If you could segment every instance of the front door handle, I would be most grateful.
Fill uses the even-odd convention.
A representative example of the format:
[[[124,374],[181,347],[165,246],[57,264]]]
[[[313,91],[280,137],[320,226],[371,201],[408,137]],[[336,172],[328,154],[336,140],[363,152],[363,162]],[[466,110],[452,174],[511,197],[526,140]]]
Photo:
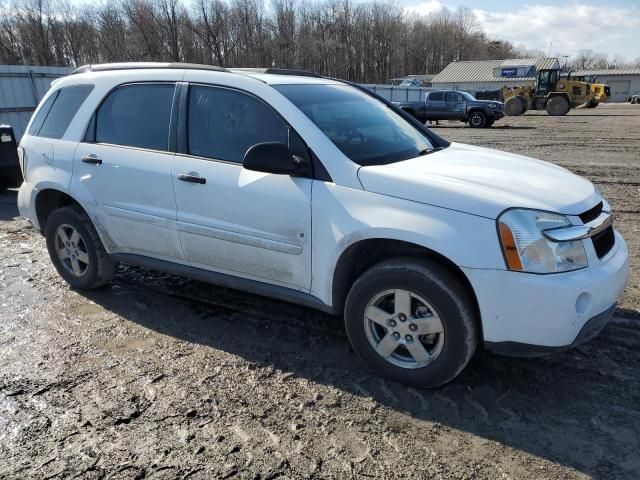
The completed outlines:
[[[94,154],[89,154],[91,155],[81,157],[81,161],[85,163],[99,165],[101,165],[103,161]]]
[[[192,172],[193,173],[184,173],[178,174],[178,179],[182,181],[193,183],[201,184],[205,184],[206,182],[206,178],[202,177],[197,174]]]

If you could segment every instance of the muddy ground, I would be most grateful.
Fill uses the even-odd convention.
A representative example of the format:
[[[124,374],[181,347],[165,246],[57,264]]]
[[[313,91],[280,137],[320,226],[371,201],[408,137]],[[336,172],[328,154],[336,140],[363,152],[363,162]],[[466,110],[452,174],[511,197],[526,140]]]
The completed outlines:
[[[457,124],[443,125],[436,130],[449,139],[521,153],[555,162],[595,181],[610,201],[632,254],[633,277],[612,322],[591,342],[570,352],[542,359],[513,359],[480,352],[457,380],[438,390],[417,390],[379,379],[364,367],[349,347],[340,319],[291,305],[136,268],[122,267],[113,286],[89,293],[71,291],[56,274],[47,257],[44,239],[17,216],[14,191],[0,195],[0,478],[190,478],[456,478],[475,479],[546,478],[640,478],[640,234],[640,106],[610,105],[593,110],[579,110],[558,119],[534,113],[501,121],[491,130],[473,130]]]

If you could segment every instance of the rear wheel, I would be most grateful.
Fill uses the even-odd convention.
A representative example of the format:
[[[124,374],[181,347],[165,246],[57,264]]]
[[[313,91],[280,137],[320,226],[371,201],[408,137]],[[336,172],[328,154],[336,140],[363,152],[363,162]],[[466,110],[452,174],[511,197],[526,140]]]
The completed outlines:
[[[478,338],[474,309],[465,288],[453,274],[435,262],[410,258],[399,258],[376,265],[362,275],[353,286],[347,298],[345,309],[345,322],[347,333],[355,351],[378,374],[406,384],[433,387],[446,383],[456,377],[468,363],[476,348]]]
[[[470,115],[468,121],[470,127],[475,128],[480,128],[484,127],[487,121],[486,115],[480,111],[473,111]]]
[[[506,115],[511,116],[516,116],[520,115],[524,112],[523,103],[518,96],[514,96],[507,99],[504,103],[504,110]]]
[[[549,115],[556,116],[561,116],[566,114],[570,109],[569,103],[565,97],[557,96],[558,97],[553,97],[547,102],[546,109]]]
[[[80,208],[76,206],[67,206],[53,212],[47,221],[45,231],[48,252],[52,261],[58,272],[67,283],[74,288],[81,289],[91,289],[99,287],[109,282],[114,276],[117,269],[117,263],[110,260],[95,229],[86,213]]]

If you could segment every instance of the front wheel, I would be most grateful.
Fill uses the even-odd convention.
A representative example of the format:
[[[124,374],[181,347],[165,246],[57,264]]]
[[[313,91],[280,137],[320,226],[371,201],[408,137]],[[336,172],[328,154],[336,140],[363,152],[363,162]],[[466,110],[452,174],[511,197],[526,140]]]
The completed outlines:
[[[546,109],[549,115],[556,116],[561,116],[565,115],[569,112],[570,108],[569,103],[565,97],[557,96],[553,97],[547,102]]]
[[[355,351],[376,373],[402,383],[419,386],[434,387],[447,383],[458,375],[468,363],[476,349],[478,338],[477,320],[473,304],[465,287],[455,275],[435,262],[410,258],[398,258],[378,264],[367,271],[356,281],[348,295],[345,307],[345,323],[348,336]]]
[[[475,111],[470,114],[468,121],[470,127],[475,128],[480,128],[484,127],[487,121],[487,117],[483,112],[479,111]]]

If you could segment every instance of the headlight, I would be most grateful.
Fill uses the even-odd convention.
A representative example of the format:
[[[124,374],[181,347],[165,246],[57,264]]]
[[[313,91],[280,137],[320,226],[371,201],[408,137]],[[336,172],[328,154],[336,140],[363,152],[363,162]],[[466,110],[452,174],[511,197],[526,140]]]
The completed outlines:
[[[551,273],[571,271],[583,268],[588,265],[586,255],[582,241],[554,242],[545,238],[542,232],[548,229],[570,226],[570,222],[565,216],[542,211],[519,209],[513,209],[505,212],[498,219],[498,229],[503,252],[507,266],[511,270],[523,271],[533,273]]]

